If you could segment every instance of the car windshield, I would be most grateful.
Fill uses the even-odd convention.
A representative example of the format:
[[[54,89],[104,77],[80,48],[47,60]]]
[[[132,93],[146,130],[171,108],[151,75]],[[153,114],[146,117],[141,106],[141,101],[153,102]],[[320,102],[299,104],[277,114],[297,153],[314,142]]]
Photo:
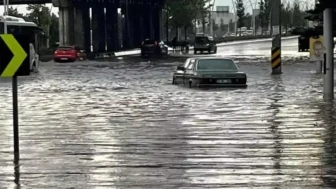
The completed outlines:
[[[146,45],[151,44],[155,44],[157,42],[154,40],[145,40],[144,43]]]
[[[198,63],[197,69],[200,70],[223,70],[238,71],[238,67],[236,65],[232,60],[222,59],[206,59],[204,60],[199,60]]]
[[[69,46],[61,46],[57,48],[57,50],[64,51],[68,51],[73,50],[73,47]]]
[[[204,43],[208,42],[208,38],[206,37],[196,37],[195,40],[196,43]]]

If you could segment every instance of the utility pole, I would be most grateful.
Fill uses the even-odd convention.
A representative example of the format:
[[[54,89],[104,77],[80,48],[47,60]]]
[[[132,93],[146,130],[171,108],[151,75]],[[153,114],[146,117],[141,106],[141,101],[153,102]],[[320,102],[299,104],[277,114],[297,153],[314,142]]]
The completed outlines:
[[[272,33],[273,37],[272,42],[272,48],[271,52],[272,52],[271,64],[272,70],[272,74],[281,74],[282,72],[281,53],[281,31],[282,33],[281,24],[281,0],[272,0],[271,3],[271,15],[272,13],[271,20],[271,24],[272,22],[271,28],[274,28]]]
[[[334,63],[333,40],[333,9],[331,8],[326,8],[323,13],[323,31],[325,51],[326,51],[324,57],[324,73],[323,71],[324,77],[324,81],[323,96],[325,100],[333,100],[334,98]]]

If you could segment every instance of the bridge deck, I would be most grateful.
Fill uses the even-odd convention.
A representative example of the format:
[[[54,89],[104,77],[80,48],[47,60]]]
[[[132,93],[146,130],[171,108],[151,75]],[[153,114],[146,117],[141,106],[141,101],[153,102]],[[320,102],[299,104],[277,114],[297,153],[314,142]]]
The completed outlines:
[[[75,3],[90,3],[88,4],[96,3],[119,4],[123,4],[127,1],[125,0],[99,0],[97,3],[97,0],[71,0]],[[52,0],[10,0],[10,5],[29,4],[39,4],[52,3]],[[163,4],[165,0],[128,0],[130,5],[133,4],[140,4],[138,5],[145,4]],[[3,5],[3,0],[0,0],[0,5]]]

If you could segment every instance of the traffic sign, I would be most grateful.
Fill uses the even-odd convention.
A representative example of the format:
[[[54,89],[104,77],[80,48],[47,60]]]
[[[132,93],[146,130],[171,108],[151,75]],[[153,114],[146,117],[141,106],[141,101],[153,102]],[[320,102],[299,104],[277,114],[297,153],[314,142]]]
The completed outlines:
[[[1,36],[0,34],[0,77],[26,76],[30,75],[30,68],[29,45],[29,36],[19,35],[6,34],[2,34]]]

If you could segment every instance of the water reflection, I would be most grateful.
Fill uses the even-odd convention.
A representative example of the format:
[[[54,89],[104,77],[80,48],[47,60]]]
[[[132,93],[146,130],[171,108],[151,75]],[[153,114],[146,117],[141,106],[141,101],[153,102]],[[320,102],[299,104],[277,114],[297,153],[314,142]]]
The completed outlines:
[[[321,177],[323,181],[325,186],[331,187],[335,187],[336,185],[336,177],[335,179],[336,171],[336,156],[335,135],[335,126],[336,122],[335,115],[336,111],[335,110],[335,103],[331,101],[324,103],[321,108],[321,115],[323,120],[323,124],[325,128],[325,131],[323,139],[324,139],[324,146],[323,144],[324,153],[322,156],[323,163],[322,168],[322,173]]]
[[[1,101],[0,125],[4,127],[0,131],[0,188],[14,188],[14,182],[30,188],[100,188],[222,188],[227,187],[246,188],[254,186],[261,188],[309,188],[313,185],[321,185],[321,154],[329,154],[329,161],[324,161],[325,167],[333,165],[331,155],[333,153],[330,140],[323,143],[320,133],[325,130],[321,124],[316,126],[316,116],[322,107],[316,105],[320,95],[318,86],[321,82],[310,70],[309,64],[298,64],[284,67],[284,74],[280,76],[270,76],[266,65],[255,65],[248,62],[240,64],[242,69],[247,72],[249,79],[248,89],[226,90],[197,90],[167,85],[167,78],[171,78],[171,70],[176,69],[176,65],[152,66],[147,64],[130,67],[125,65],[96,67],[92,64],[85,66],[74,64],[46,65],[40,72],[47,80],[38,82],[27,81],[20,86],[25,89],[20,92],[20,123],[22,158],[20,162],[23,166],[18,169],[13,179],[11,113],[10,108],[10,87],[3,87],[4,93],[0,93]],[[115,88],[114,82],[128,85],[123,91]],[[323,175],[335,174],[325,168]],[[328,175],[324,179],[330,181],[332,177]],[[325,145],[329,146],[322,152]]]
[[[282,121],[277,121],[277,117],[280,112],[280,110],[284,105],[280,102],[283,98],[283,97],[282,93],[285,92],[285,88],[284,88],[281,75],[272,75],[271,79],[274,85],[273,90],[272,96],[270,99],[272,100],[270,106],[270,107],[273,111],[274,109],[272,119],[268,122],[270,122],[270,129],[273,136],[274,148],[273,146],[274,152],[273,159],[274,163],[273,168],[275,172],[274,174],[277,175],[274,179],[276,181],[281,179],[281,177],[276,177],[281,175],[282,175],[281,158],[283,147],[281,143],[282,143],[282,136],[279,127],[281,125]],[[274,189],[278,189],[281,185],[281,182],[275,182],[274,187]]]
[[[20,175],[20,166],[19,161],[15,161],[14,164],[14,179],[15,187],[16,189],[20,189],[21,188]]]

